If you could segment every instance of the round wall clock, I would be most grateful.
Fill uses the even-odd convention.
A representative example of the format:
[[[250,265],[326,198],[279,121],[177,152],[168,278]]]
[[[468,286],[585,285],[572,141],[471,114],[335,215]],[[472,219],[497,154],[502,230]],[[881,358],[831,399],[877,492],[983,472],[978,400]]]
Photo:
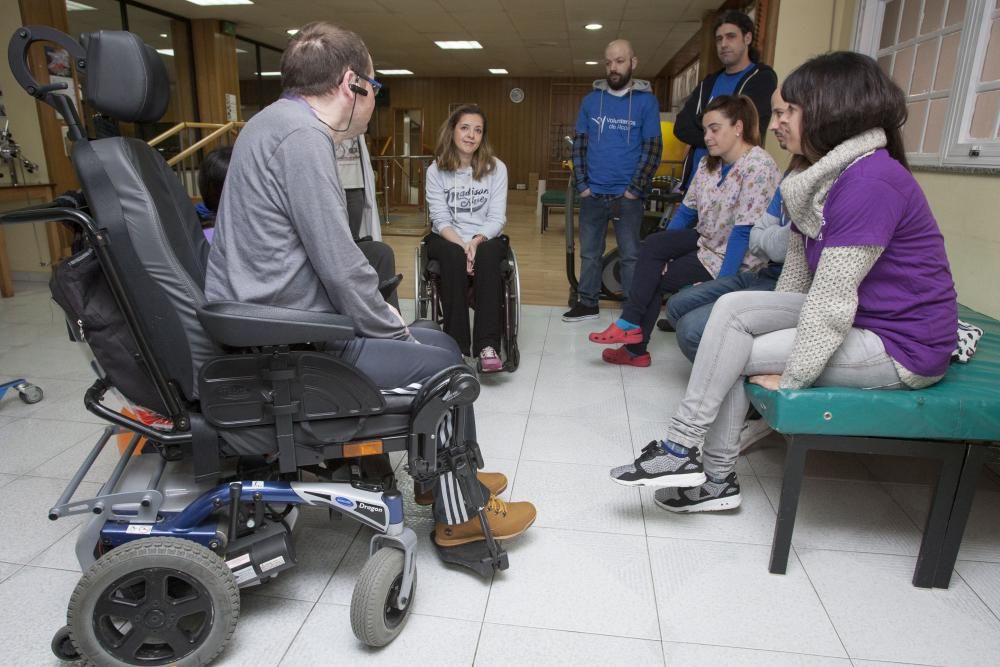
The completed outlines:
[[[510,100],[514,103],[520,103],[525,99],[525,94],[523,90],[519,87],[515,87],[510,90],[509,95]]]

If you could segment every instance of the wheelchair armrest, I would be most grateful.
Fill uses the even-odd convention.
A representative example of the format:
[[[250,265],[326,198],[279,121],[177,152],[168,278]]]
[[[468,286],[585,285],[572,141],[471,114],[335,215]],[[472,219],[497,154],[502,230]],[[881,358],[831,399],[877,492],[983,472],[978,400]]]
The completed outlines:
[[[403,275],[398,273],[394,276],[379,283],[378,289],[383,299],[388,300],[399,285],[403,279]]]
[[[340,341],[355,338],[355,333],[352,319],[346,316],[331,313],[307,311],[264,305],[225,301],[205,303],[197,309],[198,318],[210,336],[220,344],[231,347],[254,347]]]

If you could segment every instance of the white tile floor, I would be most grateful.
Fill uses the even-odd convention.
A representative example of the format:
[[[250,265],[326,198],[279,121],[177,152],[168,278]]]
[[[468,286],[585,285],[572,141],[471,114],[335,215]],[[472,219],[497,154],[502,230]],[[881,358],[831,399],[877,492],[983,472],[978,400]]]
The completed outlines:
[[[766,572],[784,449],[779,438],[769,437],[738,462],[744,505],[732,513],[674,516],[657,509],[649,492],[617,486],[606,480],[609,466],[630,460],[647,441],[660,435],[684,389],[689,368],[669,334],[654,334],[651,369],[623,369],[604,365],[584,334],[612,320],[614,310],[604,310],[600,323],[564,324],[558,308],[525,306],[521,335],[522,363],[516,374],[486,377],[477,407],[482,448],[489,467],[509,476],[508,499],[531,499],[538,507],[538,522],[525,536],[508,544],[511,568],[487,580],[441,565],[426,542],[431,523],[426,510],[408,506],[409,520],[421,536],[419,589],[410,623],[393,645],[378,651],[362,647],[351,635],[348,612],[351,591],[366,554],[369,532],[344,521],[330,522],[323,513],[305,513],[296,539],[300,565],[271,584],[244,594],[238,631],[219,665],[423,664],[450,665],[816,665],[1000,665],[1000,478],[985,472],[950,590],[919,590],[910,584],[935,468],[930,463],[905,459],[814,453],[810,457],[787,575]],[[11,392],[0,403],[0,649],[4,665],[56,665],[48,647],[52,632],[65,622],[66,603],[79,577],[73,552],[77,521],[47,521],[46,514],[100,429],[99,421],[82,408],[82,393],[92,377],[83,352],[65,339],[61,316],[42,285],[20,284],[17,297],[0,301],[0,381],[25,374],[47,392],[43,403],[27,407]],[[102,458],[80,492],[94,493],[114,461]]]

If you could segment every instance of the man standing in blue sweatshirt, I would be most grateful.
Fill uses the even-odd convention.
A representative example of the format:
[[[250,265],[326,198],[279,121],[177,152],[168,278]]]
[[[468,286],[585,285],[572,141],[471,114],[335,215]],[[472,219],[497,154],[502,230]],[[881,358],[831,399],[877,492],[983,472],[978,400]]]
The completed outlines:
[[[606,79],[594,81],[594,90],[584,98],[578,117],[573,150],[573,159],[577,190],[581,197],[580,223],[581,265],[577,303],[561,317],[564,321],[573,322],[598,318],[603,254],[608,222],[613,221],[621,260],[621,276],[624,293],[628,293],[638,253],[640,227],[643,215],[642,202],[660,161],[662,146],[658,104],[648,81],[633,79],[632,74],[638,63],[631,46],[627,40],[615,40],[605,48]]]

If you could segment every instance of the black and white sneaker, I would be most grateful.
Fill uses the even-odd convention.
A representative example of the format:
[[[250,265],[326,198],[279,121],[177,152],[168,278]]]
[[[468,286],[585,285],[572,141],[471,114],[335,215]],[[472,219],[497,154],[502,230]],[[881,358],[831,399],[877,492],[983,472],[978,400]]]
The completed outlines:
[[[702,466],[698,458],[700,451],[696,448],[690,448],[687,455],[679,456],[667,451],[656,441],[652,441],[642,450],[642,454],[631,464],[617,467],[611,470],[610,475],[615,482],[628,486],[681,487],[698,486],[706,481]]]
[[[567,322],[575,322],[593,319],[598,319],[600,310],[598,305],[589,306],[578,302],[571,307],[571,309],[562,315],[562,321]]]
[[[735,472],[731,472],[722,483],[706,480],[702,485],[691,488],[667,488],[657,490],[654,495],[655,503],[660,507],[671,512],[682,513],[731,510],[739,507],[741,503],[740,486]]]

